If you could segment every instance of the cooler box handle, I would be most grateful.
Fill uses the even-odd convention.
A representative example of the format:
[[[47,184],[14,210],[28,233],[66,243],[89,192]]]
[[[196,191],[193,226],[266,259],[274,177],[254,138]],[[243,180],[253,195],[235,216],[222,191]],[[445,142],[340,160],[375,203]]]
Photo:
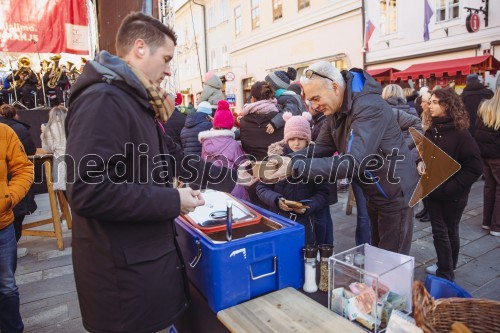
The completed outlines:
[[[251,264],[250,267],[250,272],[251,278],[252,280],[256,280],[269,276],[276,274],[277,268],[277,258],[275,255],[273,258],[273,264],[274,268],[272,272],[261,274],[263,275],[255,276],[253,274]]]
[[[191,268],[194,268],[198,263],[202,256],[201,243],[199,238],[197,238],[195,242],[196,244],[196,254],[194,258],[189,264]]]

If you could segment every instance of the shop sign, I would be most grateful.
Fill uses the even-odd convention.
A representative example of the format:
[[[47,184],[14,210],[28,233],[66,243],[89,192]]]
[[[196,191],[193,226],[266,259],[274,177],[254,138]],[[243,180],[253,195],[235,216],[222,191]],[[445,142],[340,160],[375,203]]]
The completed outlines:
[[[474,14],[469,14],[466,19],[466,25],[468,32],[472,33],[478,31],[480,27],[480,19],[478,14],[476,13],[472,13]]]
[[[233,81],[235,78],[235,74],[233,72],[229,72],[225,74],[225,79],[228,81]]]
[[[235,104],[236,99],[235,94],[227,94],[226,97],[226,101],[230,104]]]

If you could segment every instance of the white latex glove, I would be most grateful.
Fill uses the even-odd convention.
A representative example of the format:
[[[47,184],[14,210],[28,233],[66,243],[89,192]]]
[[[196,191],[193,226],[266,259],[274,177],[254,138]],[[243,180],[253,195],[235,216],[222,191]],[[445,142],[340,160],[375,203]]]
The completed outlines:
[[[178,188],[180,199],[180,213],[183,215],[188,213],[194,211],[196,207],[201,206],[205,204],[205,202],[199,190],[194,190],[188,187],[184,188]]]
[[[420,161],[417,166],[417,173],[418,171],[419,175],[421,175],[425,174],[425,163],[422,161]]]

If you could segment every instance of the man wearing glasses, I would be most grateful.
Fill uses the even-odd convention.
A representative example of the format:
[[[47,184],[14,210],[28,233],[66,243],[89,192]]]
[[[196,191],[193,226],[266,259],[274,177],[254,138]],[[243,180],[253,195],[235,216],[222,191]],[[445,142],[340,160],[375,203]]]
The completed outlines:
[[[318,180],[318,176],[334,181],[338,178],[352,177],[358,179],[363,189],[371,221],[371,244],[390,251],[406,254],[410,252],[413,224],[413,210],[408,204],[418,181],[414,159],[408,149],[391,107],[381,98],[381,86],[364,71],[357,69],[339,72],[330,62],[320,61],[309,66],[301,80],[305,95],[314,109],[326,115],[326,120],[317,139],[314,151],[303,152],[299,152],[283,158],[283,165],[269,178],[282,178],[291,175]],[[342,155],[347,155],[351,158],[349,163],[332,155],[337,151]]]

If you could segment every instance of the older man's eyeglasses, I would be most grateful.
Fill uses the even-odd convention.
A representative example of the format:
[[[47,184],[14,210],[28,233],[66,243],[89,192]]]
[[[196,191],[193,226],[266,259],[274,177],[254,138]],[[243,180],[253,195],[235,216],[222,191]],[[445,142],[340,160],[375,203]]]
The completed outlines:
[[[333,82],[333,79],[330,78],[326,76],[309,69],[305,71],[305,77],[309,79],[314,75],[316,75],[329,80]]]

